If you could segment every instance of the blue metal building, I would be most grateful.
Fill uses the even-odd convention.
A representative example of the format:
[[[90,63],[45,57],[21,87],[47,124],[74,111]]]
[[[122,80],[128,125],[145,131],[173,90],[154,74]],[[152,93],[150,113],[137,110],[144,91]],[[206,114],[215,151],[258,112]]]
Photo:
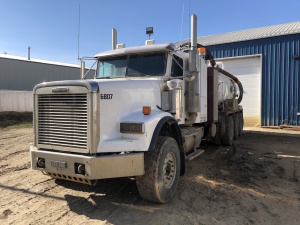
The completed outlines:
[[[260,96],[261,94],[260,121],[260,126],[278,126],[284,123],[292,125],[300,125],[300,89],[300,61],[299,57],[300,53],[300,22],[272,26],[210,36],[202,37],[198,38],[198,42],[206,46],[216,59],[224,59],[229,58],[234,59],[235,57],[259,55],[261,62],[261,83]],[[243,85],[247,87],[247,82]]]

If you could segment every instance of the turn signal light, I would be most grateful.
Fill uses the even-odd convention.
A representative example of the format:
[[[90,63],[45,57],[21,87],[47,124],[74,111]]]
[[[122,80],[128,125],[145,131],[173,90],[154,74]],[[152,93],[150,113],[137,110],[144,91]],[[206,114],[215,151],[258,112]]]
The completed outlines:
[[[200,48],[198,48],[199,54],[206,54],[206,48],[202,47]]]
[[[151,107],[147,106],[143,106],[143,114],[146,115],[150,115],[151,113]]]

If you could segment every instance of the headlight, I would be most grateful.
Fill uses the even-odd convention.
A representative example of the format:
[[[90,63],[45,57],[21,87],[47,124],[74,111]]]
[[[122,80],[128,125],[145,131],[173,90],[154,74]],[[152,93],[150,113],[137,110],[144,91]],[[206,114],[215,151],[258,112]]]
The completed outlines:
[[[137,123],[127,122],[123,122],[121,123],[120,124],[120,132],[123,133],[136,133],[143,134],[145,131],[145,127],[144,123]]]

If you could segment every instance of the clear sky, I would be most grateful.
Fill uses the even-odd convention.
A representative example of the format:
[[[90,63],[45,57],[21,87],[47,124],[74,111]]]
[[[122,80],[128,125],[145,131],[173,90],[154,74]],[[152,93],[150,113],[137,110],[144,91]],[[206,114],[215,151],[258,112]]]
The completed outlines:
[[[111,0],[0,0],[0,53],[21,56],[27,56],[27,46],[31,45],[31,57],[40,59],[70,63],[79,64],[77,59],[78,45],[79,5],[80,3],[80,56],[93,56],[99,52],[111,49],[111,29],[116,28],[118,32],[118,43],[125,43],[126,47],[139,45],[143,45],[148,37],[145,33],[145,27],[154,26],[154,37],[156,43],[175,42],[189,38],[189,0]],[[190,13],[198,16],[198,36],[204,36],[285,23],[300,21],[300,0],[205,0],[190,0]]]

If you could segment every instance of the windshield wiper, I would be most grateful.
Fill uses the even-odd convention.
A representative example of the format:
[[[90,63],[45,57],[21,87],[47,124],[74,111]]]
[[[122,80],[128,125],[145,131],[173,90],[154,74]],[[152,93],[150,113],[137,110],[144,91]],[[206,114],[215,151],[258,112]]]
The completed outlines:
[[[136,77],[149,76],[149,75],[144,74],[140,73],[136,73],[134,74],[126,74],[126,76],[131,77]]]
[[[124,76],[116,76],[112,77],[101,77],[96,79],[109,79],[120,78],[124,78]]]

